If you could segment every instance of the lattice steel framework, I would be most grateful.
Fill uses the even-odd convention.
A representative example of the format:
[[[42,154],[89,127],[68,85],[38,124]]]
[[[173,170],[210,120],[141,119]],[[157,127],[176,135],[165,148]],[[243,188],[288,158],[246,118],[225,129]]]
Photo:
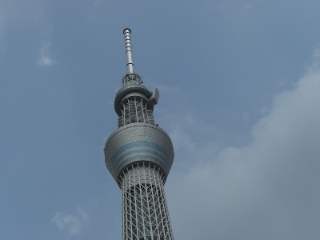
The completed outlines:
[[[140,122],[149,123],[154,124],[154,119],[152,110],[148,109],[148,105],[147,101],[140,97],[136,97],[134,96],[130,98],[127,98],[122,102],[121,115],[118,119],[118,127],[120,127],[131,123]]]
[[[118,116],[118,128],[108,139],[105,146],[105,159],[106,165],[112,176],[122,190],[122,240],[174,240],[164,190],[163,188],[173,162],[174,154],[172,142],[167,133],[155,124],[153,113],[154,105],[156,105],[159,97],[158,89],[150,91],[142,85],[142,80],[140,76],[133,71],[133,64],[130,37],[131,29],[124,29],[126,47],[127,65],[127,73],[122,80],[122,87],[116,95],[114,106],[116,112]]]
[[[166,239],[171,240],[173,236],[171,228],[163,185],[164,184],[161,170],[150,164],[143,163],[139,166],[135,166],[131,165],[126,167],[126,172],[121,177],[120,183],[122,190],[123,220],[123,239],[153,239],[162,240]]]

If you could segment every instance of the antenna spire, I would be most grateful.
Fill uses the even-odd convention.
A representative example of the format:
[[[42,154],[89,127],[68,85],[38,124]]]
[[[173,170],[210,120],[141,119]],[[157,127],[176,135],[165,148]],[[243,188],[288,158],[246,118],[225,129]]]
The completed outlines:
[[[126,63],[127,69],[127,73],[130,74],[134,73],[133,66],[132,52],[131,43],[130,35],[131,31],[129,28],[125,28],[123,31],[123,33],[125,37],[125,45],[126,53],[127,65]]]

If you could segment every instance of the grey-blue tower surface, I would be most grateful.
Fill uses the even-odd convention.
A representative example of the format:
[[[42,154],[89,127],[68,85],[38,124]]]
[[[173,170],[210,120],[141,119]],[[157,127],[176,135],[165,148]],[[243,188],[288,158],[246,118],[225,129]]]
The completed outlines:
[[[153,114],[154,106],[158,103],[159,94],[157,89],[150,91],[144,86],[141,77],[134,72],[130,36],[131,30],[127,28],[123,31],[125,38],[125,43],[127,63],[127,73],[122,80],[122,88],[117,92],[114,103],[114,107],[118,117],[118,128],[108,139],[105,146],[105,163],[112,176],[118,185],[122,190],[122,240],[173,240],[173,235],[165,195],[163,187],[170,170],[174,158],[174,154],[172,142],[167,133],[156,125]]]

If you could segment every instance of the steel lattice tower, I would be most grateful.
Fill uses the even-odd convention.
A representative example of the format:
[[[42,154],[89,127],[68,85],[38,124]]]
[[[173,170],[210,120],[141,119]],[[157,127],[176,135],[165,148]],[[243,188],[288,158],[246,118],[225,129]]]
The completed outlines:
[[[174,159],[174,152],[172,142],[167,133],[155,124],[153,113],[154,105],[158,103],[159,94],[157,89],[150,91],[143,86],[141,77],[134,72],[130,36],[131,30],[127,28],[123,31],[125,38],[125,43],[127,63],[127,73],[122,80],[122,88],[117,92],[114,103],[114,107],[118,117],[118,128],[108,139],[105,146],[105,163],[112,176],[118,185],[122,190],[122,240],[173,240],[173,235],[164,190],[164,185]]]

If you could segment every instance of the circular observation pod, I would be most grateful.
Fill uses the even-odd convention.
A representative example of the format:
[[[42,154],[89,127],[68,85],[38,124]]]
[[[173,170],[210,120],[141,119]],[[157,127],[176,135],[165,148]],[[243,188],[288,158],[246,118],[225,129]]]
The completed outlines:
[[[109,137],[104,148],[105,156],[105,162],[108,169],[116,182],[119,184],[119,175],[128,165],[137,163],[146,162],[152,163],[161,168],[166,178],[172,165],[174,157],[174,152],[172,142],[170,138],[166,132],[160,128],[152,124],[142,123],[132,123],[119,128]]]
[[[118,116],[121,116],[121,110],[120,106],[121,102],[125,96],[126,97],[129,94],[135,94],[135,92],[137,96],[142,96],[147,99],[153,94],[145,87],[141,85],[134,84],[130,84],[121,88],[117,93],[114,102],[114,109]]]

